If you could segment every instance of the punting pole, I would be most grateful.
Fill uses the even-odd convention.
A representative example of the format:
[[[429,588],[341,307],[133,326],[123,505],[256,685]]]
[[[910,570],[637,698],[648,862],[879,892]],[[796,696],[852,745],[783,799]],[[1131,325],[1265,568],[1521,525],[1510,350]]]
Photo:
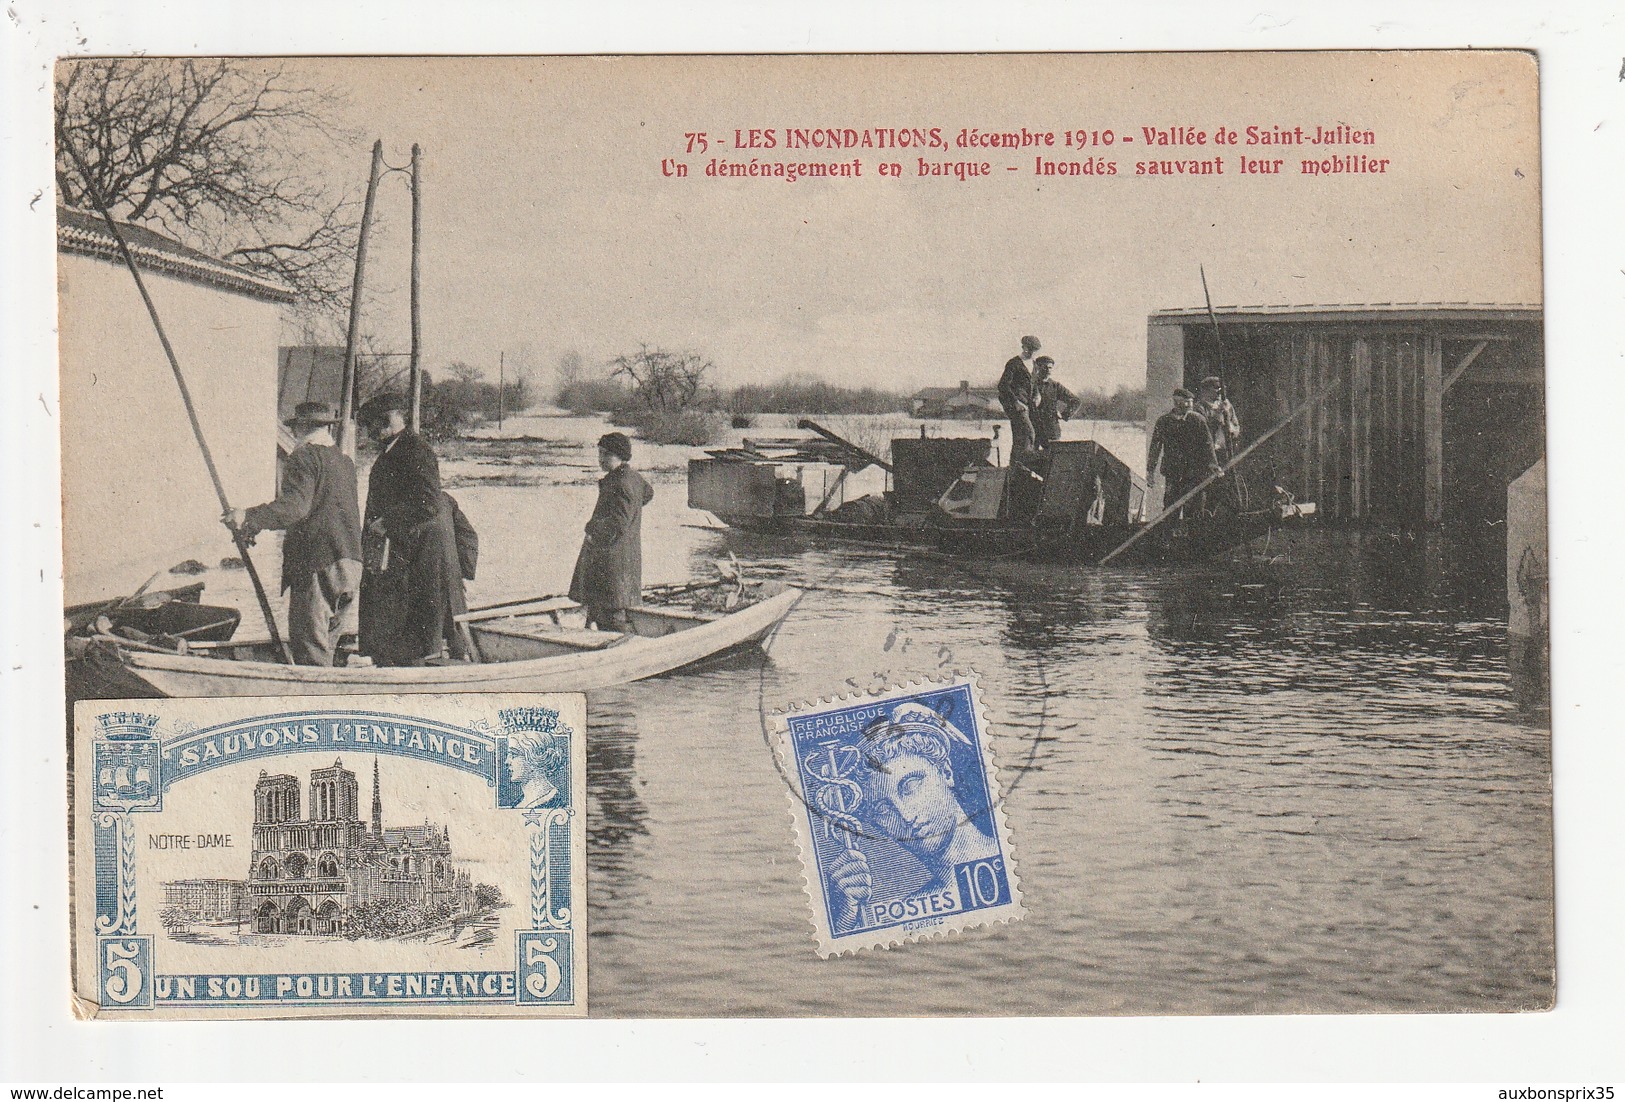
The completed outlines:
[[[1214,334],[1216,350],[1216,368],[1215,373],[1219,378],[1221,390],[1221,400],[1227,403],[1229,399],[1229,393],[1226,381],[1225,358],[1221,332],[1212,303],[1205,275],[1205,267],[1199,264],[1199,272],[1204,292],[1204,298],[1207,312]],[[1244,509],[1248,503],[1245,480],[1238,480],[1236,488],[1238,501]]]
[[[1205,276],[1205,268],[1199,264],[1199,272],[1204,292],[1206,309],[1214,334],[1216,346],[1216,358],[1217,369],[1215,373],[1219,376],[1222,388],[1224,384],[1224,353],[1220,328],[1212,304],[1207,282]],[[1226,399],[1228,393],[1221,392]]]
[[[410,429],[415,433],[421,431],[421,410],[422,388],[421,363],[420,290],[421,188],[420,146],[414,142],[411,152],[411,252],[410,275]]]
[[[352,431],[353,401],[355,391],[360,314],[367,248],[382,160],[382,142],[380,138],[374,143],[370,170],[358,240],[347,331],[338,430],[338,446],[345,454],[354,456],[354,443]]]
[[[85,182],[87,193],[108,227],[132,276],[145,305],[170,365],[193,432],[214,487],[222,513],[230,516],[231,506],[205,437],[181,367],[125,237],[103,201],[84,162],[71,143],[63,142]],[[248,543],[241,530],[228,524],[228,528],[251,580],[272,641],[289,665],[295,664],[292,653],[280,634],[265,590],[251,556]]]
[[[1168,506],[1142,528],[1098,561],[1098,565],[1107,565],[1170,517],[1176,515],[1183,506],[1198,495],[1217,479],[1227,473],[1294,420],[1299,414],[1323,401],[1339,384],[1334,382],[1297,406],[1282,420],[1242,450],[1218,472],[1211,473],[1192,489]]]

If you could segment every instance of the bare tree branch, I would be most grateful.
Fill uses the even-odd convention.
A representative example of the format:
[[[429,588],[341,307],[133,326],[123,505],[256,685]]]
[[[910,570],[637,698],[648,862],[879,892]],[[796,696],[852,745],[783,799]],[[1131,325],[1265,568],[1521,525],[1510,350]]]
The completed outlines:
[[[680,411],[687,408],[695,399],[706,375],[715,365],[693,352],[668,352],[642,344],[636,354],[624,354],[610,361],[610,378],[625,377],[632,383],[636,399],[647,408],[662,411]]]
[[[310,168],[312,148],[343,149],[352,138],[332,122],[342,104],[332,92],[295,82],[281,65],[232,60],[87,59],[59,64],[55,99],[56,179],[61,202],[89,208],[92,187],[116,217],[144,224],[291,285],[302,317],[336,320],[346,314],[360,210],[353,196]],[[82,179],[67,152],[69,145],[85,160],[91,179]]]

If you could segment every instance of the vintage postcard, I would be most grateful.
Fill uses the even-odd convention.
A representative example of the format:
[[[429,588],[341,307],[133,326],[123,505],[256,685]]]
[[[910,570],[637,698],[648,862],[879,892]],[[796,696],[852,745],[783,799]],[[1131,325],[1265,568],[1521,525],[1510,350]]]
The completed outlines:
[[[55,69],[66,696],[79,706],[80,998],[107,1013],[378,1011],[582,1011],[582,858],[591,870],[592,1013],[605,1016],[1024,1015],[1519,1011],[1551,1007],[1555,992],[1539,64],[1527,51],[1445,50],[1272,53],[534,57],[66,57]],[[588,717],[553,703],[569,730],[570,921],[559,929],[527,883],[541,826],[508,804],[498,755],[517,693],[588,693]],[[393,837],[447,839],[437,860],[470,882],[431,936],[372,937],[367,899]],[[287,816],[341,814],[359,842],[332,878],[314,848],[259,880],[258,815]],[[333,739],[353,707],[467,728],[477,762]],[[213,743],[198,732],[309,713],[316,743]]]
[[[586,716],[580,695],[470,695],[276,699],[260,698],[81,702],[76,712],[75,869],[76,1007],[82,1016],[120,1019],[422,1016],[578,1016],[586,1014],[584,763]]]
[[[820,956],[889,945],[1021,917],[1022,911],[1014,858],[974,678],[960,678],[949,682],[915,685],[881,696],[850,697],[793,710],[781,717],[781,753],[792,774],[791,812],[805,870],[815,936]]]

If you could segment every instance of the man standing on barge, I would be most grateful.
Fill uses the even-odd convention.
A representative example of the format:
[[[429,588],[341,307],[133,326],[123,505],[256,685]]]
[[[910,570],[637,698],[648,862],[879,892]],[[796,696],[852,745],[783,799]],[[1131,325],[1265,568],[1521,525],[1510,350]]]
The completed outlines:
[[[1053,377],[1054,360],[1047,356],[1039,356],[1034,362],[1034,378],[1033,421],[1036,447],[1042,450],[1061,438],[1061,422],[1069,419],[1081,405],[1081,399]]]
[[[1033,448],[1036,436],[1033,422],[1034,380],[1031,362],[1041,345],[1037,337],[1024,335],[1021,339],[1021,354],[1008,360],[998,385],[999,401],[1011,423],[1011,464],[1015,465]]]
[[[1209,475],[1221,471],[1206,419],[1193,408],[1193,395],[1183,387],[1173,391],[1173,409],[1159,418],[1154,427],[1148,448],[1145,470],[1148,483],[1154,481],[1160,463],[1166,484],[1163,504],[1165,508],[1177,501]]]
[[[1211,436],[1215,452],[1221,463],[1230,460],[1241,435],[1241,426],[1233,406],[1225,395],[1222,380],[1217,376],[1208,376],[1201,381],[1198,396],[1194,406],[1196,412],[1203,417]]]

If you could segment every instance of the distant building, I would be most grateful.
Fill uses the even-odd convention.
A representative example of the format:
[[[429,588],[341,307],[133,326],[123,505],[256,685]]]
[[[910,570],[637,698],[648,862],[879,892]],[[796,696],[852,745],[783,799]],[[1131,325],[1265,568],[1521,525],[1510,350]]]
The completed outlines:
[[[164,883],[165,906],[179,906],[196,915],[199,922],[234,922],[246,917],[246,883],[241,880],[219,879],[191,879]]]
[[[912,416],[924,419],[955,419],[978,420],[1003,417],[1003,413],[996,387],[972,388],[968,381],[961,381],[959,388],[923,388],[912,397]]]
[[[193,557],[210,564],[232,551],[215,494],[162,346],[112,236],[98,215],[59,206],[57,226],[65,591],[69,605],[130,593],[152,573]],[[276,365],[281,309],[295,297],[287,287],[137,225],[125,224],[123,230],[182,367],[217,469],[232,504],[249,505],[275,496],[277,430]],[[276,577],[274,562],[261,562],[268,577]]]
[[[453,861],[448,829],[434,823],[385,829],[377,764],[375,760],[370,824],[360,818],[356,775],[336,760],[333,766],[312,771],[309,780],[309,818],[300,817],[300,784],[295,776],[261,773],[254,790],[253,846],[247,883],[247,903],[255,933],[332,934],[342,932],[345,915],[359,906],[384,900],[426,909],[444,905],[451,914],[469,913],[474,903],[471,875]]]

